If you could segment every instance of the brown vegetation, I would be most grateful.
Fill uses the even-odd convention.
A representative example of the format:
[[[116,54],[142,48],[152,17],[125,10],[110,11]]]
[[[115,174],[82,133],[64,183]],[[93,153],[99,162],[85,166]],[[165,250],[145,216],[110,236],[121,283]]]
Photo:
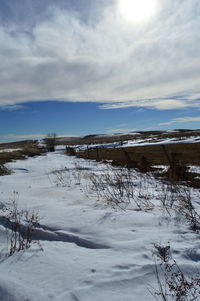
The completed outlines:
[[[185,181],[195,188],[200,188],[200,180],[197,174],[189,172],[186,165],[200,165],[200,143],[176,143],[178,144],[158,145],[140,146],[134,147],[102,148],[104,147],[92,148],[88,148],[85,150],[78,150],[74,151],[73,148],[67,147],[66,152],[70,155],[76,155],[77,157],[90,159],[100,161],[111,161],[113,165],[126,167],[131,168],[137,168],[140,172],[156,171],[156,165],[162,165],[169,166],[168,170],[165,174],[161,174],[172,182],[181,181]],[[159,173],[157,173],[157,177],[162,175]]]
[[[38,148],[37,141],[22,141],[20,142],[16,142],[10,143],[0,144],[0,150],[3,150],[0,153],[0,175],[5,175],[9,173],[8,169],[3,165],[14,160],[25,159],[28,157],[39,155],[43,153],[43,149]],[[12,149],[14,150],[11,152],[6,151],[6,149]]]
[[[90,148],[86,150],[77,150],[76,155],[79,157],[87,158],[96,160],[99,155],[100,160],[114,160],[122,163],[128,161],[127,154],[131,161],[138,163],[145,158],[149,162],[153,165],[168,165],[169,163],[168,159],[161,145],[150,145],[148,146],[142,146],[118,148],[104,148],[98,147],[98,155],[97,153],[97,148]],[[183,164],[200,165],[200,143],[186,143],[182,144],[169,144],[165,146],[166,149],[169,156],[174,156],[171,154],[176,154],[179,161]]]
[[[72,145],[70,146],[87,144],[88,145],[106,143],[121,142],[123,143],[128,140],[133,140],[138,139],[142,140],[144,139],[148,139],[150,143],[154,143],[163,139],[173,138],[175,140],[180,140],[186,138],[190,138],[191,136],[195,137],[199,137],[200,135],[200,130],[177,130],[172,132],[160,131],[138,131],[135,133],[120,134],[108,135],[88,135],[83,137],[79,137],[71,139],[67,141],[67,145]],[[63,140],[59,143],[63,144]]]

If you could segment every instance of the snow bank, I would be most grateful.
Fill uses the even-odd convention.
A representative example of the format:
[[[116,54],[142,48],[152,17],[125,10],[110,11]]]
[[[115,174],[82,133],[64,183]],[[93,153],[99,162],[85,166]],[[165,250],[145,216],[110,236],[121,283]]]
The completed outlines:
[[[4,226],[0,226],[0,238],[2,259],[0,263],[0,300],[19,301],[46,301],[50,300],[69,301],[153,301],[154,297],[150,294],[148,289],[153,286],[157,287],[154,271],[154,260],[152,255],[155,243],[166,243],[170,241],[172,251],[181,268],[188,273],[195,270],[200,259],[198,236],[190,230],[180,216],[175,215],[170,217],[158,207],[151,211],[138,211],[132,206],[125,211],[107,206],[93,194],[88,192],[88,174],[92,172],[103,173],[105,165],[98,163],[66,156],[62,151],[62,147],[54,153],[21,161],[13,162],[8,164],[14,173],[0,178],[0,190],[1,200],[4,204],[13,198],[13,191],[18,192],[18,207],[37,210],[41,218],[37,234],[40,235],[41,246],[35,244],[30,249],[17,253],[10,257],[3,260],[7,244]],[[73,175],[78,169],[81,173],[81,183],[77,182]],[[156,197],[161,185],[155,182],[154,190],[155,194],[153,201],[157,201]],[[62,175],[64,183],[59,182],[58,175]]]

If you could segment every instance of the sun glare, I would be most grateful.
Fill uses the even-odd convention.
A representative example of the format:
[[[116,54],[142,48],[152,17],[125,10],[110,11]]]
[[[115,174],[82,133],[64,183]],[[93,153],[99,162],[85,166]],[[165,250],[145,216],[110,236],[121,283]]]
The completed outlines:
[[[118,4],[118,8],[120,13],[124,19],[130,22],[141,23],[148,22],[153,16],[156,12],[157,6],[157,0],[119,0]]]

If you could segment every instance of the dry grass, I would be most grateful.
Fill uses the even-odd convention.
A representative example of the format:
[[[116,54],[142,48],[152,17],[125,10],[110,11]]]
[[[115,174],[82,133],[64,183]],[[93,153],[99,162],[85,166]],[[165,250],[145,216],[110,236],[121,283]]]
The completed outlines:
[[[67,147],[66,152],[70,155],[76,155],[77,157],[90,159],[100,161],[112,161],[112,165],[123,166],[133,168],[138,168],[141,172],[156,171],[156,168],[151,166],[164,165],[170,167],[167,173],[162,174],[165,178],[171,181],[184,181],[191,186],[196,188],[200,188],[200,180],[197,174],[188,172],[187,167],[189,165],[193,165],[200,166],[200,142],[196,143],[182,143],[151,145],[146,146],[126,147],[108,148],[100,147],[89,148],[85,150],[76,150],[74,153],[73,147]],[[172,133],[164,132],[143,132],[141,135],[147,139],[151,139],[151,142],[155,142],[161,138],[176,138],[180,140],[186,137],[199,137],[200,131],[181,131]],[[90,136],[90,139],[94,139],[93,142],[96,141],[96,136]],[[161,176],[161,173],[154,174],[157,176]]]
[[[160,139],[166,139],[170,138],[177,139],[187,138],[192,137],[190,136],[196,137],[200,136],[200,130],[178,130],[173,132],[157,131],[138,131],[136,136],[134,133],[123,134],[107,135],[88,135],[81,138],[81,137],[74,138],[70,141],[66,142],[67,145],[71,145],[72,146],[77,145],[88,144],[89,145],[101,143],[109,143],[118,142],[137,139],[150,139],[152,143],[153,142],[160,141]],[[63,144],[63,141],[60,143]]]
[[[147,146],[140,147],[118,148],[113,148],[107,149],[99,148],[97,154],[97,149],[95,149],[78,152],[77,155],[79,157],[103,161],[112,160],[113,165],[124,166],[132,168],[136,168],[143,172],[147,172],[150,171],[154,172],[157,177],[163,176],[166,180],[175,181],[184,181],[189,185],[195,188],[200,188],[200,180],[197,174],[189,172],[185,166],[190,165],[200,165],[200,143],[189,143],[185,144],[173,144],[166,146],[166,150],[169,155],[169,158],[173,158],[174,154],[178,162],[173,170],[171,166],[167,172],[162,174],[163,173],[156,172],[157,168],[151,166],[161,165],[165,165],[169,166],[169,162],[167,157],[161,145]],[[185,172],[178,172],[182,170]]]
[[[7,174],[6,168],[5,168],[4,164],[10,162],[14,160],[22,160],[27,158],[28,157],[39,155],[43,153],[43,151],[37,147],[37,141],[22,141],[20,142],[7,143],[5,144],[0,144],[0,150],[4,150],[5,148],[5,151],[0,152],[0,175],[4,175]],[[7,152],[6,149],[13,149],[13,151],[11,152]]]
[[[149,146],[144,146],[117,148],[103,148],[99,147],[98,150],[96,148],[77,152],[77,156],[96,160],[98,156],[100,160],[115,160],[122,163],[127,161],[127,154],[131,160],[136,162],[136,163],[141,161],[144,156],[148,162],[153,165],[168,165],[168,159],[161,145],[151,145]],[[169,155],[176,154],[179,161],[183,164],[200,165],[200,143],[186,143],[182,144],[170,144],[166,145],[166,149]]]

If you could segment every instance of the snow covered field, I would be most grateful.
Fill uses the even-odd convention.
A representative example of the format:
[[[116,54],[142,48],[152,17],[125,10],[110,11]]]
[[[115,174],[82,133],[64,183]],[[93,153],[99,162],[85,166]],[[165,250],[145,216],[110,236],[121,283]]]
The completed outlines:
[[[182,216],[172,212],[171,216],[160,207],[159,196],[163,187],[157,180],[146,179],[141,187],[142,177],[134,171],[136,195],[145,201],[148,194],[154,207],[150,210],[140,210],[132,200],[125,210],[110,206],[100,197],[98,201],[96,192],[90,189],[89,178],[91,173],[104,174],[107,169],[107,165],[82,159],[66,156],[61,147],[56,152],[45,155],[7,164],[13,172],[11,175],[0,177],[0,200],[2,204],[15,199],[20,208],[38,211],[40,218],[40,224],[37,231],[40,245],[34,244],[28,249],[7,257],[8,247],[6,230],[0,220],[0,244],[1,248],[0,277],[0,301],[45,301],[49,300],[68,301],[149,301],[155,300],[149,291],[157,287],[155,268],[154,244],[170,245],[172,253],[183,272],[187,274],[196,272],[199,268],[200,256],[200,249],[199,234],[192,231]],[[192,190],[191,193],[194,204],[198,211],[200,206],[199,191]]]
[[[75,147],[81,150],[84,150],[88,148],[93,148],[97,147],[104,148],[116,148],[121,147],[119,148],[125,147],[125,148],[129,147],[146,146],[160,145],[167,144],[165,145],[174,144],[195,143],[199,143],[200,141],[200,137],[198,136],[185,137],[177,138],[158,138],[157,136],[153,137],[143,138],[137,138],[137,134],[135,138],[135,139],[125,141],[124,140],[122,145],[121,142],[105,143],[93,144],[89,145],[85,144],[81,145],[78,145]]]
[[[0,152],[13,152],[17,151],[22,150],[21,148],[18,148],[14,149],[4,149],[0,150]]]

